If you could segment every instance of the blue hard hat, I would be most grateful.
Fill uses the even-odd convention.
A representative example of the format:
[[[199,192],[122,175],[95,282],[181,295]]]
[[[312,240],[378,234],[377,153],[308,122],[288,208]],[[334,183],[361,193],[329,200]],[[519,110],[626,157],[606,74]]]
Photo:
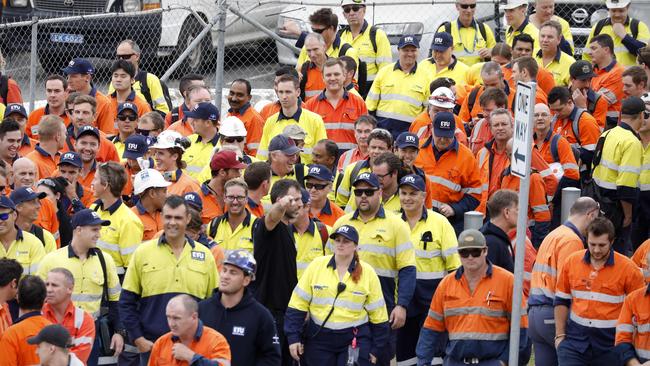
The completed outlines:
[[[255,279],[255,275],[257,264],[254,256],[248,251],[241,249],[230,251],[227,257],[224,261],[224,264],[232,265],[241,269],[247,275],[251,276],[253,281]]]

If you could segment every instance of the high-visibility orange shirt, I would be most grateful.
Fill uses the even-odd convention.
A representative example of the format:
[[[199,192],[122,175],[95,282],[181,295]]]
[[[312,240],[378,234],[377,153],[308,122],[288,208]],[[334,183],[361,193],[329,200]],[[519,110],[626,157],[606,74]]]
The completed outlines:
[[[547,199],[550,203],[557,190],[558,184],[559,183],[557,177],[554,175],[552,170],[549,165],[544,159],[540,153],[536,149],[532,149],[531,160],[531,168],[535,171],[539,173],[543,181]]]
[[[95,126],[100,130],[106,134],[111,135],[115,133],[114,122],[114,118],[112,118],[111,106],[109,98],[95,88],[93,88],[89,95],[95,97],[97,104],[95,122]]]
[[[187,347],[197,354],[208,360],[219,360],[217,359],[227,360],[229,365],[231,358],[230,347],[225,337],[215,330],[206,326],[205,327],[200,320],[192,343]],[[186,366],[189,362],[176,360],[173,355],[172,350],[173,345],[180,340],[169,332],[162,336],[154,343],[150,356],[148,366],[166,366],[171,365]]]
[[[8,304],[6,303],[2,303],[4,304],[0,304],[0,338],[2,338],[2,336],[7,329],[13,324]]]
[[[364,160],[368,158],[368,154],[363,154],[358,148],[354,148],[343,153],[339,158],[337,169],[340,173],[349,165],[361,160]]]
[[[604,266],[597,270],[592,266],[589,250],[581,250],[570,255],[566,260],[558,278],[554,306],[562,305],[567,306],[570,310],[566,328],[567,341],[574,343],[587,344],[599,349],[609,349],[614,345],[616,324],[626,295],[644,286],[644,281],[640,270],[630,259],[612,250]]]
[[[139,217],[143,224],[144,228],[143,237],[143,242],[154,238],[155,234],[163,229],[163,225],[162,221],[161,212],[157,211],[153,214],[147,212],[141,202],[142,201],[137,201],[139,202],[130,209]]]
[[[509,156],[506,155],[505,147],[503,151],[498,151],[493,140],[491,140],[477,153],[476,158],[477,159],[480,171],[482,184],[482,196],[481,203],[477,209],[478,212],[486,213],[486,201],[500,188],[501,178],[503,173],[510,165]]]
[[[40,364],[40,359],[36,353],[37,345],[31,345],[27,343],[27,339],[36,336],[42,328],[52,323],[41,315],[39,311],[34,311],[25,314],[17,319],[16,323],[7,329],[0,340],[0,365],[5,366],[30,366]]]
[[[425,141],[432,136],[432,120],[428,112],[429,111],[425,111],[420,113],[411,124],[408,131],[417,135],[420,141]],[[463,145],[468,146],[468,139],[464,129],[464,126],[460,118],[456,115],[454,115],[456,125],[455,136],[458,141]]]
[[[558,119],[555,121],[553,132],[565,137],[569,143],[577,147],[581,147],[586,150],[590,151],[594,151],[599,137],[600,137],[600,131],[597,121],[586,111],[579,116],[578,127],[579,136],[577,138],[573,129],[573,122],[578,116],[578,108],[574,108],[568,118]]]
[[[255,156],[257,152],[262,135],[263,128],[265,121],[259,113],[248,103],[239,110],[229,109],[228,116],[233,116],[239,118],[243,123],[246,129],[247,134],[246,137],[246,144],[244,150],[245,155]]]
[[[54,324],[59,324],[66,328],[71,335],[73,347],[69,350],[74,353],[82,362],[86,363],[90,355],[95,336],[95,323],[93,317],[87,312],[80,308],[74,306],[73,302],[70,301],[65,311],[64,316],[61,322],[58,321],[52,307],[47,303],[43,305],[42,313],[45,318]]]
[[[556,163],[560,163],[564,172],[563,176],[569,179],[578,180],[580,178],[578,166],[570,144],[564,137],[558,135],[557,144],[557,156],[560,161],[555,161],[552,152],[552,140],[555,134],[550,129],[541,144],[534,143],[534,147],[548,164]]]
[[[554,301],[558,274],[562,271],[566,258],[573,253],[583,250],[585,247],[584,237],[571,222],[566,222],[549,233],[542,242],[538,250],[532,273],[530,296],[527,303],[531,306],[538,305],[545,305],[552,306]]]
[[[647,311],[650,307],[650,292],[648,287],[642,287],[630,293],[625,299],[618,318],[616,326],[615,346],[621,355],[622,365],[627,365],[629,360],[634,357],[642,363],[647,362],[650,358],[650,332],[647,331],[650,327],[650,312]]]
[[[146,100],[141,97],[137,95],[135,91],[132,91],[126,99],[126,101],[130,102],[136,105],[138,111],[137,115],[140,117],[145,114],[152,111],[150,106]],[[109,100],[110,106],[109,110],[110,112],[110,117],[113,122],[113,132],[106,134],[113,135],[118,133],[117,125],[117,121],[118,107],[119,103],[117,97],[117,92],[115,91],[107,96]]]
[[[168,129],[171,125],[177,121],[182,121],[184,118],[184,114],[190,109],[184,104],[186,103],[182,103],[181,105],[177,107],[178,109],[178,113],[177,120],[173,122],[172,121],[172,114],[171,112],[166,114],[165,117],[165,129]]]
[[[354,124],[359,117],[368,113],[364,100],[359,96],[345,90],[342,98],[335,108],[326,97],[325,90],[320,93],[307,101],[305,108],[320,115],[323,119],[327,133],[328,138],[337,143],[339,149],[347,150],[355,148],[356,144]]]
[[[94,197],[94,192],[92,188],[92,181],[96,173],[96,161],[92,168],[86,176],[83,176],[83,169],[78,178],[78,182],[82,187],[84,191],[84,198],[89,196]],[[94,202],[94,198],[93,197],[92,202]]]
[[[187,137],[193,134],[194,132],[192,126],[186,120],[180,119],[179,120],[170,125],[167,129],[168,130],[175,131],[181,134],[182,136]]]
[[[53,235],[57,242],[57,248],[61,247],[60,246],[59,223],[56,213],[57,213],[57,209],[54,203],[48,199],[40,200],[41,208],[40,208],[38,217],[34,224],[48,231]]]
[[[538,173],[532,173],[530,176],[529,203],[528,216],[529,222],[529,226],[532,226],[536,223],[551,221],[551,214],[547,202],[544,182]],[[519,192],[520,178],[511,174],[507,174],[501,181],[500,189],[510,189]]]
[[[167,189],[167,195],[178,195],[183,196],[187,193],[192,192],[200,192],[200,186],[197,180],[186,174],[179,169],[175,173],[175,178],[172,183]]]
[[[38,140],[39,138],[38,129],[38,125],[42,117],[49,114],[49,106],[47,105],[44,107],[38,108],[29,114],[27,122],[26,127],[25,133],[31,138]],[[68,127],[70,123],[70,119],[64,110],[63,114],[59,115],[63,120],[66,127]]]
[[[490,124],[484,117],[474,125],[468,138],[469,142],[469,146],[473,154],[477,154],[485,145],[488,141],[492,140],[493,136],[490,128]]]
[[[0,95],[0,103],[5,105],[17,103],[15,104],[22,104],[23,100],[19,84],[12,78],[8,78],[8,85],[7,100],[5,100]]]
[[[61,153],[58,153],[54,156],[52,156],[38,145],[37,144],[35,150],[25,156],[27,158],[31,160],[36,165],[40,179],[52,177],[57,168]]]
[[[307,78],[304,92],[305,96],[305,100],[308,101],[312,97],[317,96],[320,92],[324,90],[326,86],[323,77],[322,71],[317,67],[315,63],[309,62],[308,70],[306,76]]]
[[[327,200],[324,206],[319,213],[315,218],[316,218],[323,223],[328,226],[333,227],[336,220],[345,214],[344,210],[337,206],[333,201]],[[314,217],[310,212],[310,217]]]
[[[615,60],[610,64],[602,69],[594,65],[594,72],[596,76],[592,78],[591,87],[595,92],[604,95],[609,103],[607,117],[611,119],[617,119],[621,110],[622,102],[625,96],[623,91],[622,74],[624,72],[625,68]]]
[[[648,265],[649,261],[648,260],[648,254],[650,251],[650,238],[641,244],[634,253],[631,258],[634,263],[642,270],[646,283],[650,283],[650,269]]]
[[[528,300],[530,294],[532,273],[537,253],[537,250],[536,250],[528,236],[525,236],[525,245],[524,268],[524,274],[523,289],[524,301]],[[508,232],[508,236],[510,240],[511,246],[513,249],[513,256],[517,255],[516,254],[516,229],[513,229]]]
[[[555,80],[551,72],[545,69],[540,67],[538,71],[537,79],[536,80],[538,89],[541,89],[547,96],[550,91],[555,85]],[[502,67],[504,78],[508,83],[511,89],[515,90],[515,85],[514,80],[512,77],[512,63],[508,63]]]
[[[598,96],[592,89],[588,89],[587,94],[588,104],[595,103],[593,107],[593,111],[591,113],[601,130],[603,130],[606,124],[607,113],[609,108],[609,104],[606,98],[602,96]]]
[[[469,103],[471,94],[473,90],[468,91],[467,96],[462,103],[460,111],[458,115],[463,122],[466,123],[477,117],[479,113],[483,113],[482,107],[480,105],[480,97],[485,90],[485,87],[481,85],[474,87],[479,89],[478,90],[473,106],[471,110],[469,108]],[[508,98],[508,107],[511,107],[514,99],[515,93],[513,89],[512,90],[506,82],[504,91],[505,91]]]
[[[25,134],[24,134],[17,152],[19,157],[24,157],[33,151],[38,141],[30,138]]]
[[[260,217],[264,216],[264,208],[262,202],[257,203],[253,201],[249,196],[246,208],[256,217]]]
[[[109,140],[108,140],[107,136],[103,131],[99,131],[100,133],[99,150],[97,151],[96,158],[97,161],[102,162],[114,161],[119,163],[121,159],[113,143]],[[64,147],[61,151],[61,153],[67,152],[72,150],[73,151],[76,140],[74,136],[74,130],[71,126],[68,129],[68,134]]]
[[[96,199],[94,196],[94,192],[91,188],[91,183],[95,173],[94,167],[93,170],[84,178],[80,175],[77,182],[79,192],[79,186],[82,191],[83,195],[79,198],[85,207],[89,207]],[[52,173],[52,177],[56,177],[61,176],[61,172],[57,169]],[[70,211],[72,208],[70,206]]]
[[[202,200],[203,205],[203,209],[201,214],[203,223],[206,224],[210,222],[213,218],[218,217],[224,214],[226,207],[220,205],[214,192],[211,188],[210,189],[205,181],[197,192]]]

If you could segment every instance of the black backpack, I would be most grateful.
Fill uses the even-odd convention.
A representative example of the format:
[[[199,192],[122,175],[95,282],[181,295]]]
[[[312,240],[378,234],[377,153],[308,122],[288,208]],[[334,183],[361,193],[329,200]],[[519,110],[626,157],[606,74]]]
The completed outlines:
[[[140,82],[140,92],[145,98],[149,105],[151,106],[152,110],[156,110],[153,101],[147,81],[147,72],[143,70],[139,70],[136,75],[135,80]],[[173,106],[171,96],[170,96],[168,87],[164,81],[160,80],[160,82],[163,92],[164,97],[169,110],[171,111]]]
[[[607,17],[609,18],[602,19],[597,23],[594,29],[594,33],[593,35],[594,37],[600,34],[605,25],[611,25],[611,18]],[[639,21],[640,20],[631,18],[630,21],[630,29],[632,33],[632,38],[637,39],[639,28]]]

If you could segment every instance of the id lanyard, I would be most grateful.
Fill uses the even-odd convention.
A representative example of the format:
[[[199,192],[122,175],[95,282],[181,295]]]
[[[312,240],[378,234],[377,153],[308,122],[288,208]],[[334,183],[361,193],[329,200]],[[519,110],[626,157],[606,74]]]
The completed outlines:
[[[466,54],[473,54],[476,49],[476,48],[478,41],[478,35],[479,33],[478,24],[475,20],[474,22],[475,34],[473,42],[472,50],[470,51],[467,47],[466,49],[465,45],[462,40],[461,32],[461,28],[463,28],[459,20],[457,20],[458,33],[460,42],[459,42],[461,46],[462,46]]]

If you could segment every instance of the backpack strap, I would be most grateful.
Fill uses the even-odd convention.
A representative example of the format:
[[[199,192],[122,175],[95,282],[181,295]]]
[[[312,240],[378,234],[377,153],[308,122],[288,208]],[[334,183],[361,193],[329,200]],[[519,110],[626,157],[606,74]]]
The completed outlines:
[[[611,18],[607,18],[599,20],[594,28],[594,30],[593,37],[594,37],[600,34],[605,25],[605,23]],[[611,20],[610,21],[611,23]]]
[[[152,100],[151,94],[147,82],[147,72],[142,70],[139,70],[134,79],[140,83],[140,91],[141,93],[144,97],[147,102],[151,105],[153,105]]]
[[[350,175],[350,186],[351,188],[352,184],[359,174],[361,169],[362,169],[362,165],[365,160],[360,160],[362,161],[358,161],[353,168]]]
[[[305,90],[307,82],[309,67],[309,61],[305,61],[301,66],[301,73],[302,77],[300,82],[300,86],[301,92],[300,90],[302,100],[305,100],[306,92]]]
[[[344,43],[340,48],[339,50],[338,57],[345,55],[346,55],[347,51],[351,49],[352,47],[350,44],[346,43]]]
[[[554,162],[560,162],[559,154],[558,150],[558,146],[560,135],[556,134],[554,134],[551,139],[550,150]]]
[[[470,115],[476,102],[477,97],[479,91],[482,86],[478,86],[474,87],[471,91],[468,97],[468,107]]]
[[[580,144],[581,144],[579,132],[579,122],[583,114],[583,113],[587,112],[585,109],[579,108],[576,113],[576,117],[572,122],[572,130],[576,139],[579,145]]]
[[[33,229],[32,233],[42,242],[43,246],[45,246],[45,244],[43,228],[37,225],[33,225],[32,228]]]
[[[632,18],[630,21],[630,27],[632,35],[633,38],[636,39],[638,35],[639,29],[639,20],[637,19]]]
[[[445,32],[451,34],[451,22],[447,21],[443,23],[444,29]]]
[[[0,75],[0,97],[2,97],[3,101],[3,102],[6,106],[8,104],[7,99],[8,99],[9,83],[9,77],[5,75]]]
[[[305,165],[301,163],[298,163],[294,165],[294,171],[296,176],[296,180],[302,188],[306,188],[304,186],[304,178],[305,180],[304,169]]]
[[[101,302],[107,306],[109,301],[108,294],[108,279],[105,259],[101,250],[102,249],[95,248],[95,253],[97,254],[102,270],[104,282],[103,287],[102,296],[102,300]]]
[[[214,217],[210,222],[209,226],[210,228],[208,233],[210,237],[210,238],[214,239],[217,232],[218,226],[220,223],[222,219],[222,217]]]
[[[377,29],[375,26],[371,26],[369,32],[369,36],[375,55],[377,51],[378,50],[377,41]]]
[[[172,108],[170,112],[171,116],[171,123],[173,123],[179,120],[180,106],[179,106]]]
[[[321,239],[322,241],[323,255],[325,255],[325,250],[329,237],[329,233],[325,224],[323,224],[320,220],[316,219],[315,218],[314,222],[320,234]]]
[[[478,25],[479,31],[484,40],[487,42],[487,34],[486,30],[485,25],[483,22],[479,22]]]

